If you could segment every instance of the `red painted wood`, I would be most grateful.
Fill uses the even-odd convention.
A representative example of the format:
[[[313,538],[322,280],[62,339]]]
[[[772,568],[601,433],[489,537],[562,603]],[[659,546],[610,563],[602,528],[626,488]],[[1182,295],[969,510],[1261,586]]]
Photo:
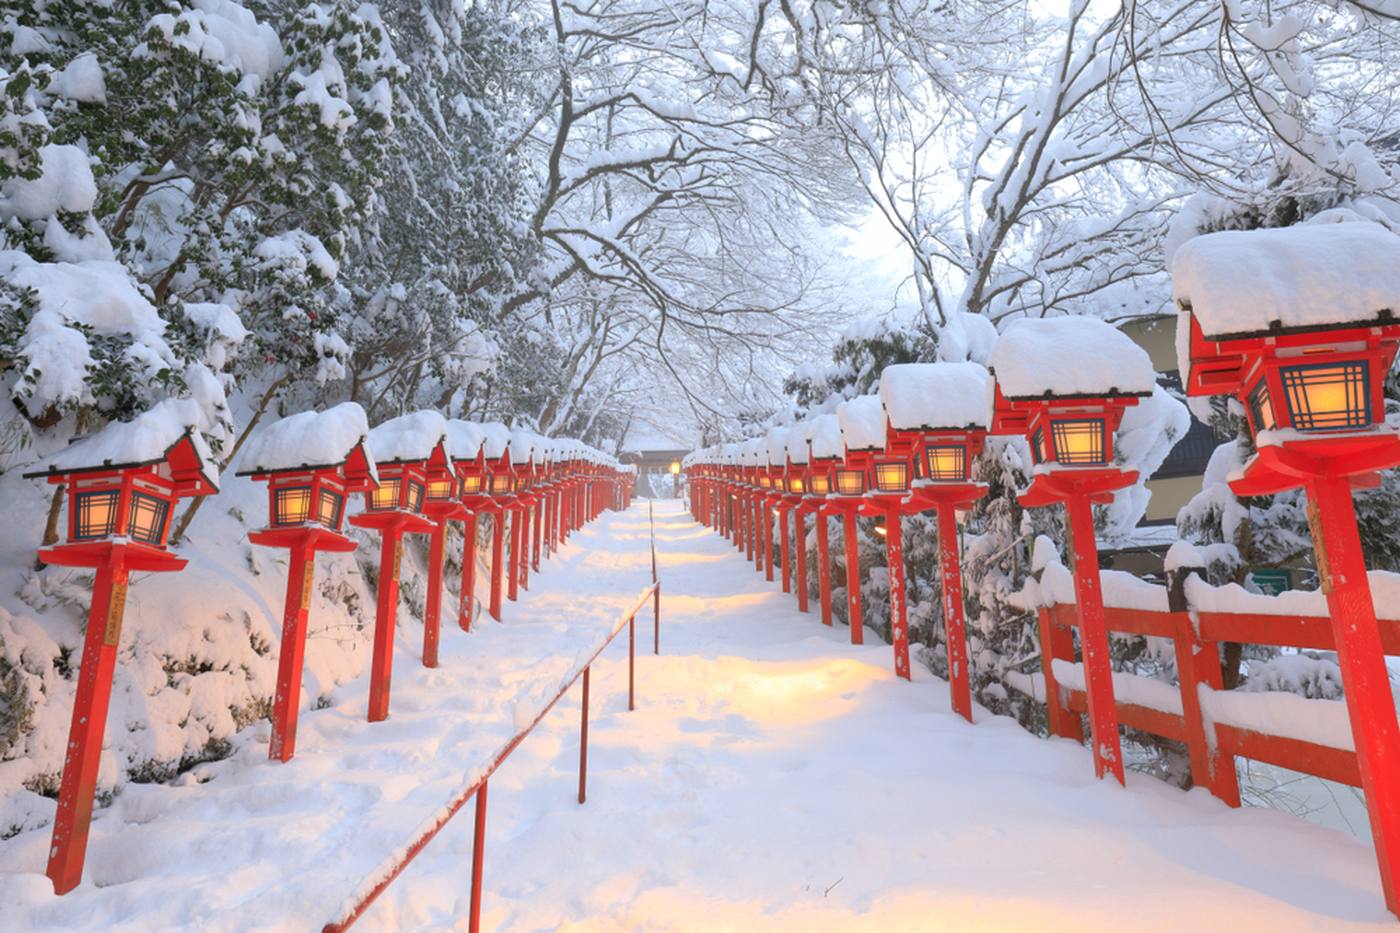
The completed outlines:
[[[445,551],[448,522],[444,520],[439,522],[430,534],[429,556],[427,574],[422,661],[424,667],[437,668],[438,658]]]
[[[59,896],[73,889],[81,881],[112,686],[112,682],[125,604],[128,575],[121,546],[109,546],[107,562],[97,567],[67,744],[46,872]]]
[[[799,509],[793,509],[795,525],[794,541],[795,555],[795,587],[799,612],[809,612],[809,588],[806,543],[807,533],[805,512]]]
[[[766,582],[774,581],[773,530],[772,513],[766,500],[762,500],[761,504],[762,550],[760,557],[762,561]]]
[[[517,508],[507,509],[510,514],[508,520],[508,531],[509,539],[507,567],[506,590],[507,600],[518,601],[520,573],[521,525],[521,510]]]
[[[790,509],[785,504],[779,504],[776,509],[777,519],[780,524],[780,535],[781,589],[783,593],[791,592],[790,525],[788,518]]]
[[[1186,741],[1186,729],[1182,717],[1152,708],[1122,701],[1116,705],[1116,717],[1121,720],[1122,724],[1138,730],[1178,741]],[[1064,688],[1067,696],[1067,706],[1076,713],[1087,714],[1089,710],[1089,703],[1084,692],[1070,688]]]
[[[827,517],[824,513],[818,512],[815,520],[816,526],[818,562],[818,581],[821,622],[827,626],[833,626],[831,590],[830,544],[828,537]]]
[[[538,572],[540,568],[541,555],[542,533],[541,525],[548,502],[548,493],[536,497],[536,502],[534,506],[533,539],[531,554],[531,563],[534,570]]]
[[[484,862],[484,843],[487,808],[488,782],[483,780],[476,792],[473,837],[473,849],[469,906],[469,933],[479,933]]]
[[[586,800],[587,756],[589,713],[590,681],[590,668],[585,668],[582,675],[581,731],[578,790],[578,804],[584,804]]]
[[[377,596],[376,619],[373,645],[368,712],[368,722],[378,722],[387,718],[389,709],[393,649],[399,589],[399,576],[402,542],[402,531],[397,529],[384,529],[382,539]]]
[[[863,644],[863,632],[861,612],[859,557],[857,534],[857,516],[855,510],[848,510],[843,514],[846,572],[846,586],[850,627],[851,644]]]
[[[1092,740],[1091,748],[1097,778],[1110,772],[1121,784],[1125,783],[1117,713],[1113,691],[1111,661],[1102,599],[1100,573],[1091,505],[1088,496],[1072,495],[1064,499],[1073,539],[1075,592],[1080,615],[1080,632],[1088,694],[1088,708]]]
[[[964,602],[961,577],[959,547],[956,524],[956,513],[951,503],[937,507],[937,518],[944,621],[952,709],[968,721],[972,722],[969,667],[964,615]]]
[[[1184,719],[1184,730],[1188,747],[1193,784],[1211,789],[1212,794],[1233,807],[1241,806],[1234,758],[1208,740],[1200,699],[1200,686],[1222,691],[1223,680],[1218,643],[1198,641],[1188,613],[1171,613],[1177,629],[1173,640]]]
[[[502,586],[505,570],[503,566],[506,510],[502,508],[492,512],[492,553],[488,611],[492,618],[499,622],[502,618]]]
[[[892,640],[895,672],[897,676],[907,680],[911,678],[908,633],[905,569],[902,536],[902,520],[898,511],[891,510],[886,517],[886,536]]]
[[[628,618],[628,711],[635,711],[635,613]]]
[[[1280,736],[1269,735],[1218,723],[1214,727],[1217,743],[1225,754],[1259,761],[1355,787],[1361,787],[1361,778],[1357,758],[1353,752]]]
[[[1053,670],[1053,659],[1060,659],[1073,662],[1075,658],[1073,639],[1070,630],[1056,623],[1053,609],[1042,608],[1038,614],[1038,618],[1041,646],[1041,667],[1046,686],[1046,697],[1049,731],[1054,735],[1083,743],[1084,739],[1081,717],[1065,703],[1064,692],[1058,683]]]
[[[528,590],[528,583],[530,567],[531,527],[533,523],[533,510],[531,505],[528,501],[523,503],[517,514],[521,522],[520,541],[520,557],[518,561],[519,571],[519,585],[521,589]]]
[[[279,652],[279,664],[272,719],[272,731],[269,747],[269,759],[287,762],[294,756],[310,598],[312,593],[315,552],[311,546],[291,547],[289,569]]]
[[[477,523],[477,512],[471,512],[465,520],[463,528],[464,539],[462,556],[458,619],[460,628],[464,631],[470,632],[472,622],[476,565]]]
[[[1321,476],[1310,479],[1306,487],[1319,575],[1330,613],[1361,778],[1387,905],[1393,912],[1400,913],[1400,731],[1357,526],[1350,484],[1343,476]]]

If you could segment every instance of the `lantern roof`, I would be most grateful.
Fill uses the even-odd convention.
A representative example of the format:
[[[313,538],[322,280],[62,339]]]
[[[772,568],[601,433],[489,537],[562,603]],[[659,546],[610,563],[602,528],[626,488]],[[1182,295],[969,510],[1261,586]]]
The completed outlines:
[[[759,459],[759,465],[785,466],[787,457],[787,444],[788,426],[783,425],[770,428],[763,437],[763,443]]]
[[[454,458],[461,460],[473,460],[480,454],[485,440],[485,435],[479,424],[461,419],[451,419],[446,422],[450,449]]]
[[[478,424],[479,429],[484,433],[483,452],[486,458],[492,460],[497,460],[509,453],[510,429],[500,422],[486,422]]]
[[[290,415],[262,428],[248,442],[240,459],[240,476],[276,472],[337,468],[349,464],[351,470],[377,482],[375,462],[367,447],[368,423],[363,407],[353,402],[344,402],[323,411],[306,411]]]
[[[994,396],[994,381],[985,367],[973,362],[938,362],[897,364],[886,367],[880,377],[879,396],[891,428],[898,431],[965,429],[985,429],[990,425]]]
[[[543,459],[545,439],[530,431],[518,428],[511,431],[508,442],[512,463],[523,464],[535,459]]]
[[[429,461],[440,447],[444,450],[446,470],[451,468],[451,453],[448,449],[448,428],[446,419],[439,412],[424,410],[402,415],[384,422],[371,429],[368,436],[368,448],[378,464],[424,461]]]
[[[1191,238],[1176,251],[1170,263],[1174,299],[1183,311],[1195,317],[1206,339],[1254,336],[1347,325],[1393,323],[1400,318],[1400,236],[1369,220],[1335,223],[1309,223],[1284,228],[1217,232]]]
[[[839,458],[844,455],[844,445],[841,434],[840,417],[833,413],[819,415],[806,423],[806,436],[810,443],[811,457],[817,459],[830,459]]]
[[[844,446],[847,451],[883,450],[885,443],[885,417],[879,396],[871,394],[858,397],[841,403],[837,410]]]
[[[789,426],[784,432],[787,460],[794,464],[807,464],[809,459],[809,451],[807,441],[806,423],[800,423]]]
[[[165,462],[177,484],[194,486],[198,494],[217,491],[219,472],[211,452],[199,432],[200,412],[195,402],[188,399],[166,399],[129,421],[109,424],[96,433],[77,440],[64,449],[42,461],[25,477],[55,477],[72,474],[137,468]]]
[[[1011,322],[993,347],[987,363],[1003,396],[1010,401],[1063,397],[1149,396],[1155,390],[1156,374],[1148,354],[1120,330],[1098,319],[1080,315],[1045,318],[1023,318]]]

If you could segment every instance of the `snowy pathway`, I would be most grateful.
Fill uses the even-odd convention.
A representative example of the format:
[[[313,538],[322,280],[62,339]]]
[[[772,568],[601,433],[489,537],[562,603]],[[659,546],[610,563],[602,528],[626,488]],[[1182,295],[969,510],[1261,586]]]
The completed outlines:
[[[1150,778],[1130,776],[1130,791],[1093,781],[1086,751],[1072,743],[1034,738],[1007,719],[986,715],[973,727],[949,713],[946,686],[918,669],[912,685],[892,677],[888,645],[850,647],[844,629],[827,630],[752,570],[729,545],[664,502],[657,517],[663,596],[662,658],[638,654],[638,711],[626,713],[626,646],[620,639],[594,673],[587,806],[575,803],[579,699],[576,687],[492,780],[483,908],[487,929],[1069,929],[1394,930],[1382,903],[1372,854],[1364,842],[1272,811],[1230,811],[1202,791],[1183,795]],[[346,685],[332,709],[305,715],[295,763],[280,767],[264,762],[266,731],[246,739],[233,759],[200,769],[203,785],[130,787],[95,823],[87,883],[65,899],[54,900],[40,871],[47,834],[32,832],[0,844],[0,903],[12,928],[317,929],[357,882],[543,701],[562,675],[649,579],[645,502],[626,515],[606,515],[532,581],[533,590],[502,624],[471,635],[445,632],[442,669],[417,668],[414,628],[401,633],[392,720],[373,728],[363,724],[364,685]],[[380,898],[357,930],[464,928],[470,872],[471,814],[467,807]]]

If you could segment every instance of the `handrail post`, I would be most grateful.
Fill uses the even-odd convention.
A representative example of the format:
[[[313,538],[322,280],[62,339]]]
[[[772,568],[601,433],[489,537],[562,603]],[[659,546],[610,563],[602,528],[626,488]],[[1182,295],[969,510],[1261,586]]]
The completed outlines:
[[[582,805],[586,801],[587,758],[590,682],[590,667],[584,667],[582,680],[581,733],[578,796],[578,802]]]
[[[629,711],[635,710],[635,611],[628,619],[628,642],[629,654],[628,665],[629,683],[628,706]]]
[[[487,800],[488,781],[483,781],[476,792],[475,815],[473,838],[473,855],[469,909],[469,933],[479,933],[484,851],[484,840]]]
[[[660,604],[660,597],[661,589],[659,581],[655,581],[653,588],[654,628],[654,655],[659,655]]]

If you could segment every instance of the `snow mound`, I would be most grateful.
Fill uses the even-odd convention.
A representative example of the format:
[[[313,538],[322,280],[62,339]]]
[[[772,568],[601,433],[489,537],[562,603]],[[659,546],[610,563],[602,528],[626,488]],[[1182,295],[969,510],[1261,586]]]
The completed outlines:
[[[364,442],[369,434],[367,418],[361,406],[353,402],[345,402],[324,411],[306,411],[288,416],[258,431],[249,441],[244,454],[240,459],[241,473],[256,473],[340,465],[346,461],[356,446]]]
[[[807,464],[809,459],[809,454],[805,423],[789,426],[784,433],[787,458],[794,464]]]
[[[766,461],[767,465],[782,467],[786,466],[788,426],[780,426],[769,429],[764,438],[764,448],[760,456],[766,453]]]
[[[217,486],[218,470],[211,452],[198,431],[201,415],[197,403],[188,399],[166,399],[129,421],[112,423],[96,433],[76,441],[58,453],[35,465],[29,476],[120,466],[141,466],[164,460],[168,452],[188,435],[200,460],[201,472],[211,485]]]
[[[835,414],[823,414],[807,422],[806,434],[811,450],[811,457],[818,459],[838,458],[844,455],[844,447],[841,435],[840,417]]]
[[[510,432],[509,447],[512,463],[519,464],[526,464],[532,460],[543,461],[545,439],[529,431],[517,429]]]
[[[368,448],[376,462],[381,463],[428,460],[436,446],[447,439],[447,421],[439,412],[424,410],[403,415],[382,423],[371,430],[368,435]]]
[[[865,395],[842,403],[838,406],[837,413],[845,448],[850,451],[883,450],[885,443],[885,414],[878,395]]]
[[[466,460],[474,459],[480,452],[485,439],[485,434],[477,424],[459,419],[452,419],[447,422],[447,433],[450,449],[454,458]]]
[[[1150,395],[1157,381],[1149,355],[1125,334],[1100,320],[1084,316],[1063,317],[1013,320],[994,346],[987,362],[1004,396],[1010,400],[1053,396]]]
[[[1194,315],[1205,337],[1217,338],[1337,324],[1370,322],[1392,313],[1400,317],[1400,237],[1369,221],[1295,225],[1287,228],[1209,233],[1189,240],[1176,253],[1170,265],[1174,300]],[[1183,311],[1178,333],[1185,328]]]
[[[507,455],[510,441],[510,429],[500,422],[488,422],[477,425],[483,436],[483,443],[482,448],[486,459],[495,460]]]
[[[83,213],[90,211],[96,201],[97,191],[87,156],[78,146],[49,144],[39,148],[41,176],[32,180],[19,177],[8,178],[0,186],[0,218],[17,218],[25,221],[42,220],[60,212]]]
[[[984,366],[969,362],[895,364],[885,368],[880,379],[879,396],[890,424],[895,430],[927,430],[989,427],[992,413],[994,383]]]

